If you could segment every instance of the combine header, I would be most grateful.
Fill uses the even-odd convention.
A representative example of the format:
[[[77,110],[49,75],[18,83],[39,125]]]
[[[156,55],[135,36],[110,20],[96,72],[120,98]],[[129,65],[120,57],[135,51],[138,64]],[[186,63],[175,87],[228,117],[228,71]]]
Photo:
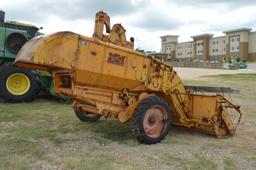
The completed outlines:
[[[73,108],[78,118],[83,121],[95,121],[102,116],[117,118],[122,123],[132,120],[134,133],[139,142],[150,144],[158,143],[166,136],[171,125],[176,125],[191,129],[197,129],[221,137],[234,134],[235,128],[227,110],[233,109],[240,113],[240,120],[241,114],[238,106],[234,105],[223,96],[219,94],[209,95],[200,95],[191,87],[185,88],[176,71],[170,66],[150,56],[146,56],[133,50],[134,44],[134,38],[130,41],[126,41],[125,30],[121,24],[115,24],[111,29],[109,16],[105,13],[101,11],[96,14],[95,30],[92,38],[69,32],[60,32],[49,35],[37,37],[29,41],[21,50],[16,60],[16,66],[39,70],[44,70],[50,72],[54,79],[55,91],[58,94],[69,96],[74,99]],[[103,35],[103,29],[105,25],[108,35]]]

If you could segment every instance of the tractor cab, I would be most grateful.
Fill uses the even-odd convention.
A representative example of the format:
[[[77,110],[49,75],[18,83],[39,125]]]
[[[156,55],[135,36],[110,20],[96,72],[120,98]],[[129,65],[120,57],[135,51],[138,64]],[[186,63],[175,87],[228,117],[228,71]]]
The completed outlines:
[[[31,24],[24,23],[15,21],[7,21],[5,22],[4,23],[4,27],[7,28],[15,29],[19,30],[23,30],[27,32],[28,34],[28,38],[30,39],[38,35],[38,30],[41,29]]]
[[[40,28],[39,28],[34,25],[21,22],[13,21],[5,21],[5,12],[0,10],[0,59],[12,59],[12,60],[16,58],[16,56],[23,45],[29,40],[38,35],[39,35],[43,34],[38,32]]]

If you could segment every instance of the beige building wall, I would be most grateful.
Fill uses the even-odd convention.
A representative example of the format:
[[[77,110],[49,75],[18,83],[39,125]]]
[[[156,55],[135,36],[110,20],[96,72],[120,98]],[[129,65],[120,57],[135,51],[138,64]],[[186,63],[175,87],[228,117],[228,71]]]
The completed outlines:
[[[193,42],[191,41],[192,42],[188,42],[178,43],[176,49],[176,58],[179,59],[189,58],[193,57]]]
[[[256,32],[252,32],[249,34],[249,38],[248,51],[250,53],[256,53]]]
[[[252,60],[256,61],[256,31],[252,33],[250,28],[240,28],[235,30],[223,31],[227,35],[218,37],[213,37],[213,34],[204,34],[192,36],[193,41],[184,42],[182,43],[178,43],[178,36],[173,35],[169,35],[161,37],[161,53],[170,55],[172,59],[180,59],[185,61],[186,58],[198,60],[216,60],[223,61],[224,58],[227,62],[229,58],[235,59],[239,58],[242,60]]]
[[[240,42],[248,42],[249,38],[249,36],[248,32],[244,31],[239,31],[241,32],[236,32],[228,33],[227,31],[226,35],[227,34],[226,39],[227,41],[229,37],[236,36],[240,36]]]
[[[249,36],[248,49],[248,60],[255,61],[256,61],[256,32],[251,32],[250,34],[249,32]]]
[[[233,30],[227,31],[225,31],[227,44],[226,45],[227,51],[226,58],[230,58],[234,59],[239,58],[242,60],[248,60],[248,48],[249,36],[249,32],[252,30],[248,28],[242,28],[240,29]]]
[[[178,59],[187,57],[185,56],[186,50],[186,44],[184,43],[179,43],[178,45],[177,43],[176,52],[176,58]]]
[[[165,35],[167,36],[162,36],[161,39],[161,53],[165,53],[169,54],[173,51],[176,50],[176,45],[178,42],[178,36],[174,35]]]
[[[210,56],[223,55],[227,54],[226,53],[226,36],[223,36],[219,37],[215,37],[210,39],[209,42],[209,52]]]
[[[209,52],[210,60],[218,60],[222,61],[224,56],[226,55],[226,36],[222,36],[220,37],[215,37],[210,39],[209,42]]]

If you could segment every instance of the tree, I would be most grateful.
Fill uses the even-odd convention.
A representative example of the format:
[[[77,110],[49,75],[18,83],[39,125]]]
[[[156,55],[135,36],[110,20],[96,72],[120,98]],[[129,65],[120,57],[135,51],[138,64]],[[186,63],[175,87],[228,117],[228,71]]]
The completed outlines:
[[[145,51],[139,47],[134,50],[142,53],[145,53]]]
[[[230,56],[228,59],[228,63],[231,64],[232,62],[232,60]]]
[[[236,59],[236,62],[240,62],[240,58],[238,56]]]

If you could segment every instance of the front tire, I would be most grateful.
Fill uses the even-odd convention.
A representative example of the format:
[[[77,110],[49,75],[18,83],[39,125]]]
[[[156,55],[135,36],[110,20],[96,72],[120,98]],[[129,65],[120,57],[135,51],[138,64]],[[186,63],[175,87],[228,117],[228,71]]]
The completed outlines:
[[[81,121],[86,122],[95,122],[102,116],[98,114],[97,114],[84,111],[79,109],[80,110],[76,110],[76,108],[74,111],[76,115]]]
[[[133,127],[135,135],[137,139],[140,143],[151,144],[159,143],[162,139],[163,140],[168,133],[171,123],[171,118],[172,114],[169,106],[167,102],[161,98],[156,96],[152,96],[150,97],[145,99],[141,102],[139,104],[135,111],[133,121]]]
[[[39,83],[37,79],[37,77],[32,71],[25,69],[16,67],[11,64],[13,63],[8,63],[3,66],[1,70],[0,83],[0,93],[4,100],[8,102],[28,102],[33,100],[37,94],[39,90]]]

